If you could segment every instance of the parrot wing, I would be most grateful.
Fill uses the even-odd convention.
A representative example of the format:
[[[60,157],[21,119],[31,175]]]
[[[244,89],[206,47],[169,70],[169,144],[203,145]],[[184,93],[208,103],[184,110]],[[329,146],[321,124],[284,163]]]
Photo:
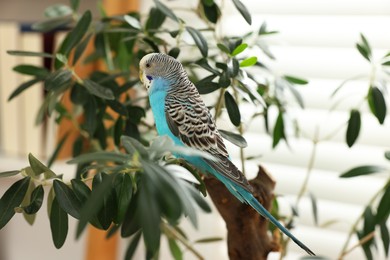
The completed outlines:
[[[186,145],[192,148],[207,152],[217,158],[219,160],[215,161],[204,159],[204,160],[208,165],[219,173],[225,176],[248,191],[252,191],[252,188],[245,177],[231,161],[222,138],[217,129],[214,121],[207,107],[206,107],[199,94],[193,92],[192,95],[187,95],[181,99],[176,96],[167,95],[165,105],[165,114],[168,125],[172,133],[176,136]]]

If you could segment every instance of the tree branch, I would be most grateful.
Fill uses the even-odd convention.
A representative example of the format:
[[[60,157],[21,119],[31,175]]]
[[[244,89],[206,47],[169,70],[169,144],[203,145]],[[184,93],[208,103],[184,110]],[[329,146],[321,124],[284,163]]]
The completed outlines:
[[[220,181],[212,177],[205,177],[204,181],[206,185],[209,194],[226,224],[228,234],[227,238],[228,248],[228,252],[230,260],[237,260],[241,259],[252,260],[267,259],[268,254],[273,251],[279,251],[280,245],[276,237],[271,237],[268,232],[268,222],[261,216],[250,206],[242,203],[232,195]],[[269,176],[263,167],[259,166],[259,170],[257,176],[250,183],[254,189],[254,195],[268,211],[271,206],[273,198],[273,190],[276,182]]]

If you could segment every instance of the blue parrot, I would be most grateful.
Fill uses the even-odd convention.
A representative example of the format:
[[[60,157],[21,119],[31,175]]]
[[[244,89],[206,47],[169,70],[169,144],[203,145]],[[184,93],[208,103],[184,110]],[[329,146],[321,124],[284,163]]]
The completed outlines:
[[[186,146],[206,152],[218,159],[212,160],[194,156],[177,155],[190,163],[206,174],[210,174],[215,177],[224,184],[229,191],[239,200],[252,206],[257,212],[270,221],[310,255],[315,255],[312,251],[292,234],[279,222],[256,200],[252,194],[252,188],[245,177],[231,161],[222,138],[210,113],[203,101],[195,85],[189,80],[188,76],[181,63],[172,57],[161,53],[152,53],[144,56],[140,62],[140,80],[146,88],[148,92],[151,107],[155,120],[157,131],[159,135],[167,135],[179,146]]]

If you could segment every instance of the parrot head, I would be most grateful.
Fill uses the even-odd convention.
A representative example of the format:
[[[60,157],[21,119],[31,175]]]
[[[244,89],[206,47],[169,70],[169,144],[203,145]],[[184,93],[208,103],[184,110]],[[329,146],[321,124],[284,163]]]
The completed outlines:
[[[139,69],[139,76],[141,81],[147,90],[151,87],[153,80],[157,78],[161,78],[165,79],[169,81],[175,80],[180,75],[182,75],[184,70],[180,62],[168,55],[161,53],[151,53],[146,55],[140,60]]]

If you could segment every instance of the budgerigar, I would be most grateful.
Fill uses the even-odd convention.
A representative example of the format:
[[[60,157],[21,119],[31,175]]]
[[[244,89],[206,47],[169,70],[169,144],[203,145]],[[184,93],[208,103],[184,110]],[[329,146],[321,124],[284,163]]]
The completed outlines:
[[[209,160],[202,157],[178,155],[205,173],[212,175],[222,182],[233,195],[242,202],[251,205],[256,211],[269,220],[310,255],[315,255],[312,251],[292,234],[280,223],[257,201],[252,194],[252,188],[245,177],[231,161],[222,138],[217,129],[214,121],[208,109],[205,105],[195,85],[189,80],[188,76],[181,63],[175,59],[165,54],[159,53],[152,53],[144,56],[140,62],[140,79],[148,91],[150,104],[155,120],[157,131],[159,135],[166,135],[170,137],[176,145],[182,146],[186,146],[206,152],[218,159],[216,160]]]

